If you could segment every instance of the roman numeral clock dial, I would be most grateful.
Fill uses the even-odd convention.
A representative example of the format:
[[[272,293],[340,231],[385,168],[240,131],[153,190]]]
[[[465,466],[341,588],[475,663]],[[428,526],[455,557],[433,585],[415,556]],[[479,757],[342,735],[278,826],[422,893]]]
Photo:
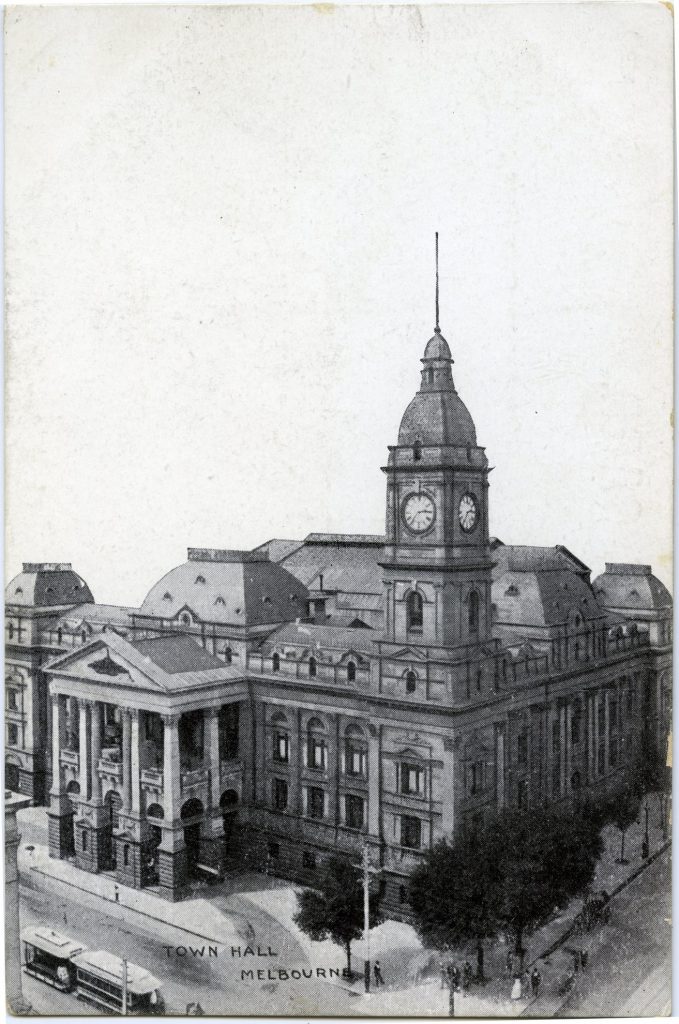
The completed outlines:
[[[463,531],[469,533],[473,531],[477,523],[478,515],[476,501],[473,495],[466,493],[461,498],[458,511],[458,516],[461,527]]]
[[[405,499],[402,509],[402,518],[408,530],[413,533],[419,535],[425,533],[433,526],[436,515],[435,505],[429,495],[420,492],[411,494]]]

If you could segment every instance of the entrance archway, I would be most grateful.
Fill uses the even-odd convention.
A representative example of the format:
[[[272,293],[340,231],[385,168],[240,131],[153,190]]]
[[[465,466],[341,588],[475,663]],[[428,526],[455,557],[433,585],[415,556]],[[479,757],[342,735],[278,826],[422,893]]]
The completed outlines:
[[[224,792],[220,798],[219,804],[222,815],[222,821],[224,837],[224,853],[226,857],[233,857],[235,853],[234,845],[237,838],[237,819],[238,795],[235,790],[229,789]]]
[[[116,866],[116,852],[113,837],[114,830],[119,827],[119,812],[122,806],[122,796],[113,789],[105,794],[104,805],[107,812],[105,816],[106,826],[102,831],[101,840],[102,844],[101,861],[104,870],[114,870]]]
[[[197,867],[200,855],[201,819],[205,811],[202,802],[196,798],[192,798],[183,805],[180,812],[180,819],[187,822],[183,830],[187,861],[187,874],[189,878],[198,877]]]

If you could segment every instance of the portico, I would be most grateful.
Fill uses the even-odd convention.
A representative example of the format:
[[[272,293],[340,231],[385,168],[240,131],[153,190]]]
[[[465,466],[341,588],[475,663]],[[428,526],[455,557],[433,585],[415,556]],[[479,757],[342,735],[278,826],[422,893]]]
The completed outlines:
[[[153,886],[170,898],[177,898],[197,870],[222,873],[238,837],[232,823],[242,799],[241,744],[246,743],[247,715],[239,715],[239,706],[248,694],[240,671],[220,662],[188,637],[165,637],[131,644],[113,633],[51,664],[52,738],[52,786],[49,811],[51,856],[72,858],[78,867],[91,871],[110,871],[123,883],[134,887]]]

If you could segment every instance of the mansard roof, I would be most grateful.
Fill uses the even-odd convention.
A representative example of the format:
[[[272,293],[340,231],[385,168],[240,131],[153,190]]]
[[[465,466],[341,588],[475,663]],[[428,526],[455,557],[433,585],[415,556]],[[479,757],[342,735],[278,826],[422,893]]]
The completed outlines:
[[[13,578],[5,589],[6,604],[27,607],[48,607],[73,606],[93,602],[94,598],[87,584],[72,568],[71,563],[23,563],[23,571]]]
[[[382,596],[382,571],[379,565],[385,540],[382,536],[365,535],[309,534],[300,547],[281,559],[280,564],[302,582],[309,590]]]
[[[171,620],[185,610],[201,622],[246,626],[277,623],[298,618],[305,614],[308,595],[305,586],[278,563],[270,561],[266,552],[220,551],[209,549],[189,549],[188,561],[173,569],[151,588],[140,609],[140,615]]]
[[[672,606],[672,596],[664,585],[652,573],[652,567],[647,565],[624,563],[606,563],[605,572],[595,579],[593,586],[602,605],[608,608],[629,610],[648,611]]]

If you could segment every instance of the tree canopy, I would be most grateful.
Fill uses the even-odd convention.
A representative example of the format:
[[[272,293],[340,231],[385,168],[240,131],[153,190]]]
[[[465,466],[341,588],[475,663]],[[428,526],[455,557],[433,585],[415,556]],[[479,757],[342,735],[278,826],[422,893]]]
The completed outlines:
[[[418,931],[425,945],[444,951],[472,943],[476,945],[482,975],[482,942],[502,931],[513,935],[516,954],[523,958],[523,938],[549,919],[555,910],[564,906],[591,883],[603,846],[600,834],[600,821],[585,805],[566,815],[551,809],[507,810],[449,843],[444,840],[430,850],[411,878],[410,902],[416,917]]]
[[[351,974],[351,942],[362,936],[364,919],[363,900],[363,878],[361,869],[344,858],[337,856],[328,859],[316,888],[304,890],[297,895],[298,910],[293,919],[295,924],[314,941],[321,941],[328,938],[345,949],[348,970]],[[379,923],[379,909],[376,894],[371,893],[370,906],[370,928]]]

